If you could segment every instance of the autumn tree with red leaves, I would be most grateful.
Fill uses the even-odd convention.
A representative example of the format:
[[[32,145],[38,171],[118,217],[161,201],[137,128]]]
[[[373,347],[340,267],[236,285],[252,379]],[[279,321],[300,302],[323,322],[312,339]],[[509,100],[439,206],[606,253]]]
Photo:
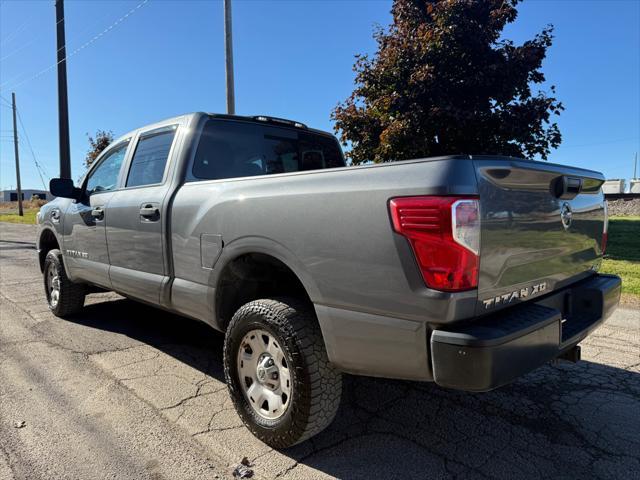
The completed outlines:
[[[554,119],[564,108],[556,98],[554,85],[546,93],[539,87],[546,79],[540,68],[552,41],[553,26],[549,26],[520,46],[500,37],[504,27],[517,19],[517,0],[395,0],[392,7],[393,23],[386,29],[379,28],[374,35],[378,46],[375,56],[357,55],[354,67],[356,87],[352,95],[334,110],[335,129],[343,143],[351,146],[348,156],[354,164],[370,161],[379,162],[452,154],[494,154],[547,159],[552,148],[558,148],[562,136]]]
[[[114,139],[113,132],[101,130],[97,130],[95,137],[93,137],[87,133],[89,145],[89,149],[87,152],[85,159],[85,165],[89,168],[103,150],[112,143]]]

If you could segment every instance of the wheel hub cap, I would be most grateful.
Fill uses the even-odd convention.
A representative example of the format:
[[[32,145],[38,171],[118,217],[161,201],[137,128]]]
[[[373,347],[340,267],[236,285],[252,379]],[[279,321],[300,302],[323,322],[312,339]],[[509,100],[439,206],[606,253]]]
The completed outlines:
[[[48,269],[47,276],[47,287],[49,295],[49,302],[51,307],[55,308],[59,300],[60,294],[60,280],[55,265],[51,264]]]
[[[245,397],[255,412],[265,419],[277,419],[285,413],[291,400],[292,388],[289,365],[277,339],[270,333],[264,330],[252,330],[245,335],[240,344],[238,355],[238,375]]]

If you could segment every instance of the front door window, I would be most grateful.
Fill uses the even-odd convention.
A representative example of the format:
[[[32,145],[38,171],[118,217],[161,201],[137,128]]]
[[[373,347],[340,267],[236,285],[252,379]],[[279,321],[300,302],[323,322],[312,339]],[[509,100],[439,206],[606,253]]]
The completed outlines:
[[[127,149],[127,143],[114,148],[111,152],[107,153],[105,157],[100,160],[100,164],[89,174],[86,185],[86,192],[89,196],[96,193],[113,190],[116,188],[120,171]]]

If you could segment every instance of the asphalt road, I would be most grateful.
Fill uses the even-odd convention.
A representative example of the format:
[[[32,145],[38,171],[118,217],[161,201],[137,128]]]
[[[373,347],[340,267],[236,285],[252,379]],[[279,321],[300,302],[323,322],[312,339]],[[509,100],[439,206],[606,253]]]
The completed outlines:
[[[204,325],[108,294],[92,295],[84,312],[69,322],[48,313],[33,244],[34,228],[0,223],[0,479],[127,478],[231,478],[231,468],[247,455],[258,478],[310,479],[321,478],[405,479],[414,478],[640,478],[640,311],[620,309],[584,343],[582,363],[548,365],[499,390],[479,395],[445,390],[431,384],[365,378],[347,377],[340,411],[332,427],[310,441],[283,452],[274,451],[251,436],[241,424],[227,396],[222,371],[222,336]]]

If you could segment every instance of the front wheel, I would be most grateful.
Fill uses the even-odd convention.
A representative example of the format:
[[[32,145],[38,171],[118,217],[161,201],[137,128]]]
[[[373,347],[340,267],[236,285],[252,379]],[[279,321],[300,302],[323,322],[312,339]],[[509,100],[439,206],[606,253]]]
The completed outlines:
[[[256,437],[274,448],[286,448],[301,442],[320,432],[330,424],[335,416],[340,402],[342,384],[340,373],[329,363],[318,323],[311,308],[293,299],[263,299],[247,303],[236,312],[227,330],[224,349],[224,361],[226,381],[236,409],[245,424]]]
[[[45,258],[44,265],[44,283],[46,296],[49,308],[53,314],[59,317],[63,317],[71,315],[78,312],[83,307],[86,294],[86,290],[85,285],[72,282],[67,276],[63,263],[61,251],[57,249],[53,249],[48,252]]]

